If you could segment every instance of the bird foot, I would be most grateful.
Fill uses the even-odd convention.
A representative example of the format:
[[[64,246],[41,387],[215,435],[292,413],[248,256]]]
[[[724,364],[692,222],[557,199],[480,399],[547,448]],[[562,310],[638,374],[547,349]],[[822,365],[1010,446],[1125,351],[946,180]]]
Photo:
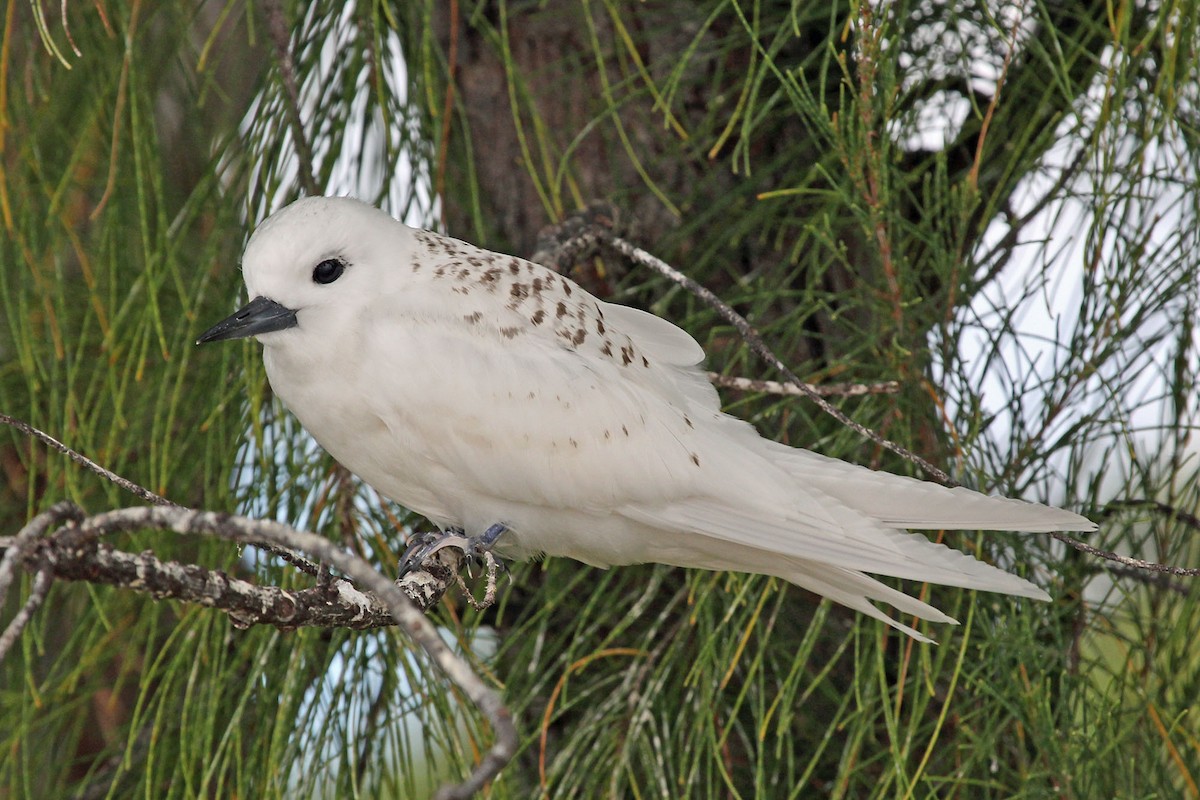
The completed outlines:
[[[502,523],[496,523],[478,536],[466,536],[461,528],[451,528],[417,536],[410,544],[400,559],[400,573],[397,577],[397,582],[409,573],[420,570],[423,563],[435,553],[446,547],[456,547],[466,555],[468,564],[474,562],[483,565],[494,583],[496,570],[508,572],[508,568],[492,554],[492,548],[501,535],[509,528]]]

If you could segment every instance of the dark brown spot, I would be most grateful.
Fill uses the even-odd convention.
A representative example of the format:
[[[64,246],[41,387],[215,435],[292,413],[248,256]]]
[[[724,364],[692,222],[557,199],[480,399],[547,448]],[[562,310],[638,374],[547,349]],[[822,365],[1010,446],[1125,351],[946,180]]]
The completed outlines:
[[[623,434],[628,437],[629,436],[629,432],[626,426],[622,425],[621,429],[622,429]]]
[[[597,333],[601,335],[605,334],[606,328],[604,324],[603,321],[598,319],[596,322]]]
[[[568,312],[565,303],[560,301],[557,305],[556,310],[556,318],[560,319],[566,316]]]
[[[509,339],[514,338],[521,333],[520,328],[514,326],[512,327],[504,327],[500,328],[501,335]]]
[[[577,346],[581,344],[585,340],[586,336],[586,332],[583,328],[579,328],[575,333],[572,339],[573,344]]]
[[[466,259],[467,263],[473,266],[482,266],[483,261],[482,263],[481,259],[475,256],[471,256]]]
[[[633,351],[631,347],[623,346],[621,349],[621,354],[623,365],[629,365],[633,359]]]
[[[613,353],[612,352],[611,343],[606,340],[603,345],[601,349],[602,353],[607,356],[612,357]]]
[[[472,324],[476,324],[482,319],[483,315],[481,312],[477,311],[469,315],[464,316],[464,319],[468,322]]]
[[[532,391],[531,390],[528,394],[528,398],[532,400],[537,398],[536,397],[536,392]]]
[[[568,439],[568,440],[570,444],[573,448],[578,448],[578,443],[575,439],[571,438]]]
[[[446,265],[441,265],[436,268],[434,272],[436,276],[440,278],[444,276],[446,271]]]
[[[695,453],[690,453],[690,459],[698,468],[700,465],[700,461],[698,455]]]
[[[684,419],[685,424],[690,428],[694,428],[694,425],[690,419],[687,415],[684,415],[683,419]]]
[[[645,356],[642,356],[642,362],[644,367],[649,368],[650,364],[648,360]]]
[[[461,279],[465,279],[469,277],[472,273],[469,268],[463,267],[465,268],[460,269],[457,276]]]
[[[604,318],[602,310],[599,304],[595,304],[597,305],[595,307],[598,315],[601,320]]]
[[[611,438],[611,433],[610,431],[606,429],[603,435],[606,440],[610,440]]]
[[[535,326],[540,324],[544,321],[545,317],[545,313],[543,309],[539,309],[531,316],[531,321]]]
[[[412,262],[412,272],[416,273],[420,270],[422,265],[419,259],[414,258]]]
[[[501,270],[497,268],[492,268],[487,270],[482,274],[481,279],[482,281],[490,283],[496,281],[501,274]]]
[[[570,283],[567,279],[563,278],[562,280],[563,290],[567,297],[569,297],[572,295],[572,291]]]
[[[518,275],[520,271],[520,263],[518,259],[512,258],[509,263],[509,269],[510,273],[514,275]]]
[[[469,287],[463,286],[455,286],[451,288],[453,292],[465,295],[469,294]]]
[[[525,284],[519,283],[515,283],[511,285],[510,294],[513,298],[521,299],[527,296],[528,288]]]
[[[543,290],[545,288],[545,284],[541,276],[534,278],[532,282],[532,289],[534,294],[540,294]]]

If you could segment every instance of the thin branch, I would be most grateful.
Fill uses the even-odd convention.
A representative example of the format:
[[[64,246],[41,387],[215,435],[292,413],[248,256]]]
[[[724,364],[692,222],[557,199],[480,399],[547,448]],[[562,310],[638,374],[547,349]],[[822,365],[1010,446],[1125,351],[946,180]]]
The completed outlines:
[[[22,421],[0,412],[0,423],[10,426],[29,436],[37,439],[53,449],[67,456],[73,461],[145,501],[155,505],[179,507],[175,503],[105,468],[42,431]]]
[[[607,202],[597,200],[584,209],[569,216],[560,223],[546,227],[539,232],[536,248],[530,260],[564,273],[574,264],[593,255],[602,241],[608,243],[623,241],[614,234],[619,218],[618,210]],[[899,381],[889,381],[875,384],[857,384],[847,383],[822,385],[803,383],[801,388],[794,384],[729,376],[709,371],[706,376],[715,385],[733,390],[792,396],[856,396],[870,394],[897,393],[900,387]],[[737,317],[735,313],[717,299],[715,305],[707,298],[702,298],[728,319],[721,307]]]
[[[740,391],[789,396],[809,396],[808,391],[825,397],[832,396],[859,396],[873,394],[889,394],[899,392],[900,385],[898,381],[891,381],[869,384],[848,383],[822,384],[804,383],[806,389],[802,389],[793,384],[767,380],[759,380],[733,376],[729,376],[714,372],[708,372],[707,377],[715,386]]]
[[[35,438],[84,467],[137,497],[158,506],[184,508],[138,484],[103,467],[81,453],[67,446],[48,434],[22,421],[0,412],[0,423],[8,425],[31,437]],[[314,576],[320,573],[319,566],[290,551],[264,542],[252,544],[287,562],[303,572]],[[0,597],[4,593],[0,589]]]
[[[1090,555],[1138,569],[1179,576],[1192,577],[1200,576],[1200,568],[1189,568],[1173,566],[1130,557],[1091,546],[1064,533],[1058,532],[1049,532],[1052,537]]]
[[[803,382],[773,353],[753,326],[713,292],[660,259],[614,234],[606,220],[616,215],[603,204],[594,204],[585,210],[542,232],[533,260],[561,270],[572,260],[587,256],[599,245],[607,246],[635,263],[657,271],[704,302],[735,328],[755,353],[787,378],[795,393],[808,398],[837,420],[866,438],[922,468],[928,474],[950,487],[958,485],[946,473],[922,457],[887,439],[853,420],[831,404],[812,386]]]
[[[456,76],[458,64],[459,18],[459,9],[458,0],[449,0],[448,22],[447,75],[445,94],[443,103],[441,127],[437,148],[436,161],[435,196],[445,197],[445,181],[454,107]],[[442,204],[442,226],[446,227],[447,204]]]
[[[316,178],[313,152],[304,127],[300,109],[299,93],[295,65],[290,45],[290,32],[280,0],[264,0],[263,5],[266,25],[278,64],[286,96],[285,106],[299,161],[299,177],[307,194],[314,196],[321,194]]]
[[[0,636],[0,662],[6,657],[8,652],[30,620],[37,609],[41,606],[47,595],[53,579],[48,570],[39,570],[36,574],[30,594],[25,603],[8,625]]]
[[[688,291],[707,304],[736,329],[755,354],[779,371],[801,394],[814,402],[824,411],[838,421],[881,447],[885,448],[916,465],[941,483],[953,487],[958,485],[948,474],[925,459],[902,446],[887,439],[850,418],[803,382],[773,353],[750,323],[710,290],[644,250],[602,229],[598,229],[597,233],[603,243],[636,263],[654,270]]]
[[[1187,577],[1200,576],[1200,568],[1184,568],[1133,558],[1094,547],[1062,533],[1052,533],[1055,538],[1081,551],[1097,557],[1124,565],[1133,570],[1110,567],[1110,572],[1123,577],[1138,577],[1132,570],[1149,571],[1163,576],[1168,575]],[[1200,531],[1200,517],[1160,501],[1148,498],[1133,498],[1108,502],[1100,514],[1104,517],[1110,517],[1119,510],[1145,508],[1176,520],[1196,531]],[[1165,581],[1147,581],[1179,593],[1188,594],[1187,588],[1179,584]]]
[[[1109,501],[1101,513],[1106,517],[1113,515],[1117,510],[1142,508],[1154,511],[1183,523],[1195,531],[1200,532],[1200,517],[1163,502],[1148,498],[1131,498]]]
[[[1104,563],[1101,567],[1094,569],[1095,573],[1104,573],[1121,578],[1132,580],[1145,585],[1167,590],[1176,594],[1186,597],[1192,594],[1192,587],[1196,584],[1176,582],[1170,579],[1169,575],[1158,572],[1147,572],[1131,567],[1125,567]]]
[[[24,560],[34,549],[43,557],[39,575],[51,568],[46,551],[33,547],[51,525],[64,521],[68,524],[49,537],[67,550],[101,550],[98,539],[109,534],[146,529],[170,530],[184,534],[206,534],[243,544],[263,541],[304,552],[324,563],[332,564],[377,598],[396,622],[419,644],[444,673],[476,705],[492,725],[495,741],[464,783],[441,787],[435,796],[441,800],[453,800],[470,797],[496,776],[517,751],[518,739],[512,715],[495,691],[486,686],[465,661],[453,653],[431,624],[398,587],[361,558],[343,550],[325,538],[269,520],[253,520],[232,515],[163,506],[121,509],[84,518],[81,510],[72,504],[60,503],[36,517],[18,533],[0,563],[0,599],[10,583],[18,559]],[[366,615],[372,605],[369,596],[343,583],[335,589],[339,596]],[[232,586],[230,579],[224,577],[224,586]],[[192,568],[175,566],[185,571]]]
[[[1005,53],[1001,70],[996,82],[995,88],[985,113],[977,140],[974,162],[968,174],[967,181],[973,192],[978,192],[978,179],[984,153],[984,149],[990,126],[1006,80],[1016,48],[1017,36],[1024,18],[1023,14],[1014,15],[1014,20],[1010,36],[1009,45]]]
[[[618,233],[622,224],[618,208],[605,200],[591,202],[583,209],[575,211],[559,222],[545,227],[539,231],[534,251],[529,260],[560,272],[565,272],[580,262],[596,254],[602,235]]]
[[[16,536],[11,538],[0,561],[0,603],[5,598],[12,580],[15,576],[18,562],[33,541],[44,536],[46,531],[53,526],[65,522],[72,524],[80,522],[84,517],[82,511],[72,503],[60,500],[45,511],[35,516]]]
[[[84,545],[62,535],[42,538],[18,548],[25,571],[45,571],[55,579],[110,585],[156,597],[194,603],[225,612],[239,629],[262,623],[286,630],[308,627],[341,628],[364,630],[394,625],[395,621],[386,606],[372,595],[360,592],[349,582],[336,578],[308,589],[286,590],[274,586],[258,585],[202,566],[160,560],[150,551],[134,554],[115,549],[106,542],[91,542]],[[458,579],[458,574],[466,559],[462,550],[449,546],[442,548],[396,584],[422,612],[434,606]],[[13,547],[14,538],[0,540],[0,547]]]

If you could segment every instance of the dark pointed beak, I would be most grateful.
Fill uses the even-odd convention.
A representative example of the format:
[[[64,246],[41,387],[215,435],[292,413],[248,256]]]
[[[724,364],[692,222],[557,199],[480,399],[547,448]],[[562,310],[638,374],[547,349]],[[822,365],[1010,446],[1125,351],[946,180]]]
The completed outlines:
[[[200,344],[215,341],[243,338],[290,328],[297,326],[297,312],[267,298],[258,296],[229,317],[219,322],[203,333],[195,343]]]

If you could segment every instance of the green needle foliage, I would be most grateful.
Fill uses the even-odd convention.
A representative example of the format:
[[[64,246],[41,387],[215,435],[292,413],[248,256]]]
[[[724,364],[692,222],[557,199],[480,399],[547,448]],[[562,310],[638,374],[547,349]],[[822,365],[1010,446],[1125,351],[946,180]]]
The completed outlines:
[[[65,2],[63,17],[11,0],[0,24],[0,411],[31,423],[118,473],[181,504],[287,521],[333,538],[389,571],[420,521],[341,472],[270,395],[255,344],[193,349],[196,335],[239,303],[238,253],[252,225],[309,185],[382,203],[396,215],[509,253],[532,254],[539,228],[599,199],[614,203],[624,233],[721,295],[798,372],[816,382],[900,382],[900,392],[838,399],[846,413],[981,488],[1077,508],[1102,524],[1091,544],[1155,562],[1196,566],[1195,373],[1199,235],[1197,3],[774,2],[770,0],[345,3]],[[947,542],[1034,579],[1055,597],[1049,604],[909,584],[963,624],[928,629],[941,644],[927,647],[767,578],[642,566],[600,571],[560,559],[515,566],[496,607],[479,613],[452,596],[431,616],[517,715],[523,749],[487,791],[504,797],[1169,798],[1200,795],[1200,667],[1195,579],[1129,570],[1037,535],[959,534]],[[239,630],[220,612],[104,586],[58,583],[0,668],[0,794],[12,797],[421,797],[466,774],[493,739],[483,716],[398,632]],[[96,512],[135,502],[102,479],[15,433],[0,439],[0,536],[62,498]],[[669,316],[706,344],[714,371],[773,379],[710,307],[660,278],[603,256],[579,265],[578,276],[607,297]],[[726,393],[727,408],[778,440],[899,472],[911,466],[861,440],[800,399]],[[140,532],[111,543],[286,588],[312,585],[291,567],[218,541]],[[6,624],[31,590],[27,576],[4,598]]]

